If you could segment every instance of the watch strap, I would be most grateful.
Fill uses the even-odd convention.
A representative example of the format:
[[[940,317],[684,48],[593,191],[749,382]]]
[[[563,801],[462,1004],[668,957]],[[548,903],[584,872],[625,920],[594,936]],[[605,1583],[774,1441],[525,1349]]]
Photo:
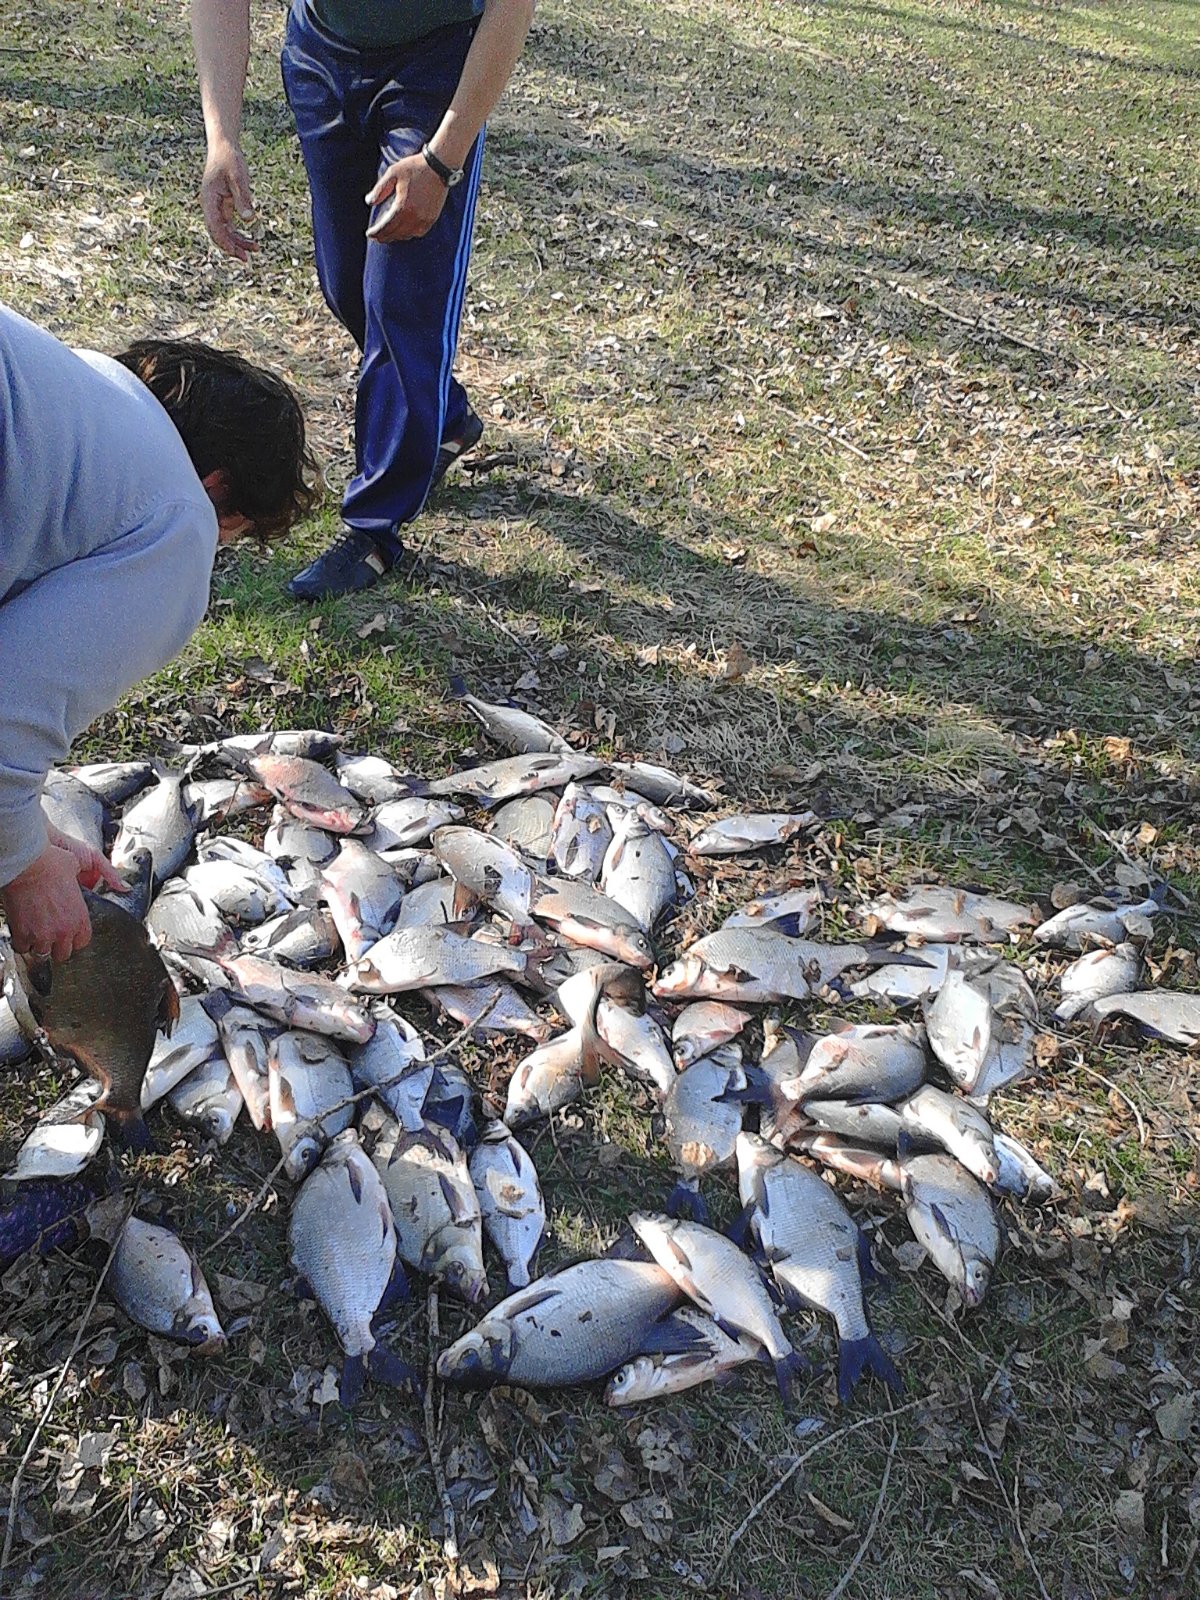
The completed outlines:
[[[463,176],[463,169],[450,167],[437,156],[427,143],[423,146],[422,155],[428,165],[448,189],[461,182]]]

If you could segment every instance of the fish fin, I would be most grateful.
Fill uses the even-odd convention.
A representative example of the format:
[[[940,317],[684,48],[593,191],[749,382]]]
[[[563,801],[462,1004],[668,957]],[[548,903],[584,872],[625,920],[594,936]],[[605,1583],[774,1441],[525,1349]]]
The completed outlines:
[[[748,1105],[773,1105],[776,1097],[776,1089],[770,1077],[759,1065],[744,1065],[741,1070],[746,1081],[744,1088],[735,1092],[728,1090],[717,1099],[726,1102],[735,1100]]]
[[[613,1243],[603,1252],[603,1259],[647,1262],[653,1259],[651,1254],[632,1231],[624,1227]]]
[[[155,1151],[156,1147],[140,1107],[119,1110],[105,1105],[102,1097],[92,1109],[100,1109],[105,1115],[114,1141],[119,1147],[142,1153]]]
[[[180,1016],[180,998],[176,986],[168,977],[165,982],[156,1018],[159,1030],[169,1038]]]
[[[706,1202],[693,1181],[679,1180],[668,1195],[663,1208],[668,1217],[688,1220],[707,1226],[710,1221],[710,1215]],[[672,1242],[672,1247],[690,1269],[690,1262]]]
[[[902,1162],[917,1152],[917,1146],[909,1129],[902,1127],[897,1133],[897,1159]]]
[[[318,1299],[308,1279],[302,1274],[297,1273],[293,1279],[291,1286],[293,1294],[299,1301],[314,1302]]]
[[[351,1411],[360,1396],[363,1388],[367,1367],[366,1358],[361,1355],[352,1357],[347,1356],[343,1363],[339,1388],[339,1402],[343,1409]]]
[[[763,926],[768,926],[773,930],[789,937],[800,937],[808,927],[809,919],[807,914],[800,912],[795,912],[772,918]]]
[[[46,1000],[50,995],[53,983],[53,961],[49,958],[24,957],[24,975],[32,992],[31,1000]]]
[[[706,1346],[703,1332],[691,1324],[671,1315],[667,1315],[647,1328],[637,1354],[681,1354]]]
[[[201,997],[201,1007],[213,1022],[219,1024],[222,1019],[233,1007],[234,1001],[229,990],[225,989],[216,989]]]
[[[863,1282],[875,1281],[885,1286],[888,1281],[886,1277],[875,1264],[868,1235],[860,1229],[857,1238],[857,1249],[860,1278]]]
[[[367,1358],[367,1366],[373,1378],[389,1386],[409,1393],[415,1398],[419,1398],[422,1392],[420,1376],[412,1366],[384,1345],[376,1344]]]
[[[745,1249],[750,1236],[752,1221],[756,1208],[756,1203],[752,1200],[744,1205],[733,1222],[727,1230],[727,1237],[741,1249]]]
[[[902,1380],[894,1365],[873,1333],[861,1339],[839,1341],[838,1397],[841,1404],[847,1404],[864,1373],[868,1371],[879,1377],[896,1393],[902,1392]]]
[[[439,1177],[439,1185],[452,1219],[457,1225],[466,1222],[479,1215],[477,1209],[469,1205],[463,1193],[450,1180],[445,1174],[441,1173]]]
[[[812,1374],[812,1367],[798,1352],[792,1351],[787,1356],[773,1360],[774,1372],[784,1406],[786,1410],[792,1410],[794,1401],[794,1385],[800,1380]]]
[[[947,1240],[954,1244],[958,1244],[958,1238],[951,1226],[942,1208],[935,1202],[930,1205],[930,1214],[937,1227]]]
[[[911,949],[896,949],[884,941],[863,946],[866,953],[864,960],[856,965],[868,968],[890,965],[911,966],[932,970],[934,963],[922,958],[919,951]]]

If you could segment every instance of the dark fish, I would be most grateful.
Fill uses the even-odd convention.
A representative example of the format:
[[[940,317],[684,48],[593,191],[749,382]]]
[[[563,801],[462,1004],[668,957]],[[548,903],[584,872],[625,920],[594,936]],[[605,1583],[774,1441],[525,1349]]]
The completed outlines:
[[[72,1057],[84,1071],[100,1082],[103,1092],[94,1107],[106,1114],[115,1135],[140,1150],[152,1145],[140,1105],[142,1083],[160,1030],[169,1033],[179,1015],[179,998],[165,964],[141,923],[121,907],[84,892],[92,923],[92,942],[65,962],[18,960],[32,1011],[54,1050]]]

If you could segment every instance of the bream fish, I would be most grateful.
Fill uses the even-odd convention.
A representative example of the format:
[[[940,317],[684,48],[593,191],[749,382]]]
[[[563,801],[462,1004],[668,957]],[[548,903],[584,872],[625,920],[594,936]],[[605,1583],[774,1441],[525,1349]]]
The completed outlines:
[[[491,829],[494,837],[518,851],[522,857],[539,871],[545,871],[550,855],[554,820],[556,813],[554,801],[541,795],[518,797],[501,805],[494,815]]]
[[[888,932],[917,936],[930,941],[946,943],[969,940],[987,943],[1003,943],[1031,925],[1033,917],[1029,907],[985,893],[941,885],[915,885],[900,895],[886,894],[865,906],[860,914]]]
[[[994,1186],[999,1178],[1000,1164],[994,1141],[994,1131],[984,1115],[960,1096],[948,1093],[931,1085],[925,1085],[898,1106],[904,1129],[916,1145],[918,1141],[931,1140],[957,1159],[963,1166],[984,1184]]]
[[[287,1026],[323,1034],[352,1043],[366,1043],[374,1033],[374,1022],[364,1007],[350,997],[345,988],[320,974],[296,971],[252,955],[243,955],[221,963],[234,993],[248,1005]]]
[[[1067,1021],[1077,1017],[1096,1001],[1111,995],[1133,992],[1141,978],[1141,956],[1137,946],[1127,942],[1110,949],[1095,949],[1079,957],[1065,969],[1060,978],[1060,985],[1063,998],[1053,1014],[1059,1021]]]
[[[817,909],[824,899],[824,894],[819,888],[803,887],[754,898],[742,905],[725,919],[722,926],[728,928],[743,926],[756,927],[773,927],[794,937],[802,936],[810,930],[817,920]]]
[[[347,961],[355,962],[394,927],[404,893],[391,867],[358,839],[346,839],[342,843],[337,857],[321,870],[322,890],[340,937]]]
[[[560,788],[570,782],[585,778],[600,770],[604,763],[599,759],[571,752],[519,755],[475,767],[438,780],[427,786],[427,794],[438,796],[464,794],[472,796],[485,805],[551,788]]]
[[[241,937],[241,949],[244,954],[260,956],[272,962],[306,969],[318,966],[340,954],[342,943],[332,916],[325,907],[301,905],[284,914],[245,931]]]
[[[1143,992],[1109,995],[1095,1001],[1092,1008],[1095,1016],[1101,1019],[1116,1015],[1124,1016],[1138,1023],[1148,1033],[1192,1049],[1200,1040],[1200,994],[1166,989],[1157,989]]]
[[[1016,1081],[1031,1071],[1038,1013],[1036,999],[1019,969],[1007,962],[997,960],[968,971],[952,968],[937,995],[923,1004],[924,1020],[930,1048],[961,1090],[970,1096],[983,1098],[1006,1084]]]
[[[652,829],[633,811],[618,821],[603,862],[601,884],[604,894],[628,911],[635,922],[648,934],[662,914],[677,899],[674,861],[662,835]]]
[[[100,797],[89,787],[62,769],[50,769],[43,784],[41,803],[43,816],[49,825],[103,853],[104,844],[105,806]]]
[[[283,869],[293,896],[299,898],[319,889],[321,869],[332,860],[337,851],[338,842],[323,830],[301,821],[280,805],[273,810],[271,823],[264,837],[265,850]]]
[[[862,944],[828,944],[792,938],[768,928],[722,928],[696,941],[654,984],[654,993],[665,998],[714,998],[734,1001],[769,1002],[787,999],[806,999],[848,968],[876,963],[888,958]]]
[[[531,907],[534,916],[554,929],[566,940],[600,951],[614,959],[636,967],[649,968],[654,964],[654,953],[644,930],[625,909],[582,881],[545,879],[537,885]]]
[[[538,1047],[520,1062],[508,1081],[504,1121],[511,1127],[519,1127],[541,1116],[548,1116],[582,1096],[585,1089],[597,1081],[595,1064],[586,1065],[583,1028],[575,1027]]]
[[[940,1154],[916,1155],[902,1154],[900,1164],[903,1197],[911,1229],[943,1276],[956,1289],[967,1308],[979,1307],[985,1295],[1000,1248],[1000,1234],[993,1203],[987,1191],[954,1157]]]
[[[107,1288],[120,1307],[138,1325],[151,1333],[189,1345],[194,1354],[209,1355],[223,1350],[227,1342],[206,1281],[196,1257],[173,1231],[130,1215],[118,1236],[107,1280]]]
[[[475,1305],[489,1292],[482,1254],[482,1223],[480,1206],[463,1151],[448,1130],[428,1124],[416,1132],[401,1134],[386,1163],[377,1163],[395,1222],[399,1257],[424,1274],[442,1282],[461,1299]]]
[[[3,1175],[3,1180],[15,1183],[38,1179],[60,1179],[77,1177],[97,1154],[104,1139],[104,1119],[93,1107],[100,1089],[90,1080],[77,1085],[43,1113],[18,1150],[12,1168]]]
[[[452,826],[437,829],[431,841],[435,855],[452,877],[476,899],[504,913],[519,927],[528,923],[535,879],[531,871],[510,848],[497,839],[467,827]]]
[[[445,984],[473,983],[497,973],[524,973],[526,956],[507,948],[467,938],[447,928],[423,926],[397,929],[373,946],[369,952],[349,968],[345,981],[352,990],[375,994],[387,994]]]
[[[338,779],[358,799],[369,805],[377,805],[411,795],[413,783],[390,763],[380,757],[369,755],[348,755],[339,751],[333,760]]]
[[[716,804],[716,795],[689,779],[661,766],[642,761],[628,762],[612,762],[610,768],[614,782],[636,792],[658,805],[668,805],[710,807]]]
[[[268,1089],[272,1129],[278,1141],[287,1176],[298,1183],[316,1164],[328,1142],[353,1122],[354,1106],[343,1104],[354,1092],[350,1071],[344,1057],[330,1039],[298,1030],[285,1030],[270,1040],[268,1052]]]
[[[187,803],[183,793],[183,780],[176,774],[162,773],[154,787],[141,795],[123,814],[111,855],[112,864],[120,870],[129,866],[136,850],[148,849],[153,859],[153,878],[156,889],[178,872],[192,849],[198,827],[196,813]]]
[[[205,1135],[221,1145],[227,1142],[245,1102],[226,1059],[222,1054],[197,1066],[180,1082],[168,1092],[167,1099],[176,1115],[184,1122],[195,1125]]]
[[[671,1330],[669,1337],[675,1337],[677,1328],[685,1329],[699,1340],[695,1347],[667,1353],[639,1354],[619,1368],[607,1382],[604,1401],[611,1407],[622,1407],[679,1394],[709,1381],[719,1381],[739,1365],[767,1360],[763,1346],[745,1334],[729,1335],[711,1318],[694,1308],[684,1307],[669,1314],[657,1327]]]
[[[483,1227],[504,1264],[510,1291],[530,1283],[530,1266],[545,1233],[546,1211],[536,1168],[528,1153],[502,1121],[489,1122],[469,1160],[469,1170],[479,1203]]]
[[[550,853],[559,873],[593,883],[599,878],[607,849],[614,835],[605,804],[580,784],[570,783],[565,789],[554,813]]]
[[[1135,904],[1121,904],[1105,897],[1099,897],[1091,901],[1078,903],[1067,907],[1037,926],[1033,932],[1033,939],[1041,944],[1080,952],[1097,944],[1116,945],[1127,940],[1131,929],[1160,913],[1161,907],[1157,898],[1148,898]]]
[[[353,1049],[350,1055],[350,1066],[355,1088],[370,1088],[405,1131],[417,1131],[422,1125],[422,1109],[434,1070],[432,1063],[426,1063],[424,1045],[418,1032],[409,1022],[381,1002],[371,1007],[377,1026],[371,1041]]]
[[[401,850],[423,845],[437,829],[460,821],[465,814],[462,808],[450,802],[426,797],[414,797],[385,803],[372,813],[372,828],[365,838],[372,849],[379,853]]]
[[[865,1024],[844,1024],[832,1032],[816,1037],[798,1078],[782,1083],[783,1093],[803,1105],[808,1098],[843,1100],[864,1103],[894,1103],[913,1093],[926,1078],[926,1057],[922,1029],[903,1023],[895,1025]]]
[[[803,828],[815,824],[819,819],[810,811],[802,813],[741,814],[723,819],[705,828],[690,841],[689,852],[697,857],[742,853],[787,841]]]
[[[697,1001],[686,1006],[675,1019],[672,1030],[672,1048],[676,1066],[681,1069],[739,1035],[751,1019],[751,1013],[718,1001]]]
[[[271,1124],[268,1070],[269,1038],[276,1030],[258,1012],[246,1006],[234,1004],[226,991],[207,997],[204,1007],[216,1023],[225,1057],[245,1104],[252,1123],[259,1131],[269,1131]]]
[[[69,774],[94,792],[109,806],[116,806],[124,803],[150,784],[155,776],[153,763],[140,761],[90,763],[70,768]]]
[[[315,761],[302,757],[268,753],[249,758],[248,768],[257,780],[294,816],[300,820],[333,833],[346,834],[353,832],[363,824],[366,808],[328,770]]]
[[[161,1037],[156,1041],[141,1088],[140,1101],[143,1111],[150,1109],[201,1064],[223,1053],[216,1023],[205,1009],[199,997],[185,996],[180,1001],[180,1013],[169,1037]]]
[[[513,705],[489,703],[469,693],[457,680],[452,686],[457,690],[456,697],[477,719],[494,743],[519,755],[552,752],[568,754],[573,750],[566,740],[540,718]]]

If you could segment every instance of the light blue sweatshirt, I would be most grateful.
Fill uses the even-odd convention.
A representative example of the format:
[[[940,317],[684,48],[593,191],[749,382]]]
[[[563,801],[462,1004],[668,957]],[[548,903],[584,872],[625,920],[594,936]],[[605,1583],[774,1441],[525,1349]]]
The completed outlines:
[[[0,304],[0,887],[40,856],[47,840],[39,798],[47,769],[66,758],[73,740],[135,683],[174,658],[199,624],[206,609],[217,538],[217,517],[172,420],[144,384],[113,359],[91,352],[76,352]]]

